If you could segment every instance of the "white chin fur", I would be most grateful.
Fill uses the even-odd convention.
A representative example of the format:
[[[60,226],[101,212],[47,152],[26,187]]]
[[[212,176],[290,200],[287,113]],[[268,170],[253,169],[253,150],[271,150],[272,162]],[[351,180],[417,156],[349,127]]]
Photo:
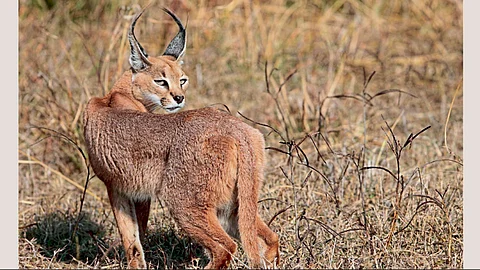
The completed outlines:
[[[145,93],[144,96],[145,99],[155,104],[161,105],[160,99],[157,95],[150,93]]]
[[[183,108],[185,103],[183,102],[175,106],[173,106],[163,107],[164,110],[168,113],[174,113],[179,111],[179,110]]]

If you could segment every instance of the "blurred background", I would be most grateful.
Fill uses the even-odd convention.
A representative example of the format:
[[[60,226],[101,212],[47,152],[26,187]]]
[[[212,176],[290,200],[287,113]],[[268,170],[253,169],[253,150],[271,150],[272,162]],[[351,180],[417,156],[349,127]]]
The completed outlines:
[[[329,1],[171,0],[154,1],[137,23],[135,35],[150,55],[160,55],[178,30],[177,25],[160,9],[163,5],[174,11],[187,26],[187,49],[183,67],[190,79],[185,110],[224,104],[233,113],[265,134],[267,161],[264,181],[259,200],[260,214],[281,237],[281,268],[463,268],[463,2],[453,0],[396,1],[344,0]],[[19,268],[115,268],[127,266],[104,185],[88,170],[83,135],[83,110],[90,97],[105,95],[124,71],[129,69],[127,31],[132,17],[150,2],[146,1],[81,0],[77,1],[19,0],[19,177]],[[153,203],[145,252],[151,268],[204,267],[208,261],[201,248],[179,231],[159,199]],[[240,248],[231,267],[245,267],[247,260]],[[82,210],[79,214],[84,184],[90,178]]]

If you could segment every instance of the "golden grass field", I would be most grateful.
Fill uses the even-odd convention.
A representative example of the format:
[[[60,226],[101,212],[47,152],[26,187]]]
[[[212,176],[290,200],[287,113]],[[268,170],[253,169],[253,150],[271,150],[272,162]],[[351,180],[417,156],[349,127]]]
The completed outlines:
[[[260,193],[259,207],[261,215],[280,236],[282,260],[278,268],[463,268],[463,1],[447,0],[405,1],[401,0],[257,1],[240,0],[224,1],[169,0],[153,2],[136,26],[137,38],[151,55],[161,54],[177,30],[171,19],[161,11],[160,6],[170,7],[187,25],[188,40],[184,69],[190,78],[186,110],[224,103],[232,112],[265,134],[267,160],[265,180]],[[149,3],[145,1],[83,0],[79,1],[19,0],[19,145],[18,180],[19,268],[116,268],[127,266],[103,182],[94,177],[90,180],[80,216],[79,212],[83,190],[88,175],[86,164],[82,113],[89,98],[104,95],[128,66],[128,46],[126,34],[132,15]],[[154,268],[202,267],[209,261],[200,247],[179,231],[158,197],[152,206],[145,252],[148,263]],[[240,248],[231,268],[245,267],[247,260]],[[78,220],[78,232],[72,234]]]

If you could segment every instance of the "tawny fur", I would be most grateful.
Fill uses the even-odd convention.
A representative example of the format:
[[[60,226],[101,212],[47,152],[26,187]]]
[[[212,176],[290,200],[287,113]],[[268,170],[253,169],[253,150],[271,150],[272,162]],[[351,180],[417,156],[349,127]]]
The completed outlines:
[[[178,60],[183,51],[177,53],[172,49],[174,56],[147,57],[140,53],[140,44],[132,43],[132,53],[138,57],[131,62],[132,70],[125,72],[109,93],[104,98],[93,98],[88,102],[84,115],[84,133],[91,166],[96,175],[105,183],[130,268],[146,268],[142,244],[148,221],[151,199],[157,197],[162,199],[179,226],[191,237],[206,248],[211,256],[207,268],[227,268],[238,245],[230,237],[239,238],[250,260],[250,267],[272,266],[273,261],[279,262],[279,238],[259,217],[257,208],[258,192],[263,177],[264,159],[264,139],[260,132],[227,113],[211,108],[207,108],[163,115],[153,114],[158,106],[167,110],[179,103],[176,99],[161,100],[165,98],[183,95],[188,83]],[[159,76],[169,81],[171,87],[163,89],[153,82]],[[137,16],[132,24],[130,41],[135,42],[133,30]],[[152,99],[163,104],[152,104]]]

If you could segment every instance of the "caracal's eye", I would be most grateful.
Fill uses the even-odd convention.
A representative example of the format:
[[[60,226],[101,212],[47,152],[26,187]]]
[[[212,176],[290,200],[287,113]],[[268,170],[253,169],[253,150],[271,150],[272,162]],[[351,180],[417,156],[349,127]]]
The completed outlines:
[[[158,85],[162,87],[168,87],[168,82],[166,80],[162,79],[157,79],[153,81]]]
[[[180,78],[180,85],[184,86],[183,85],[187,82],[187,79],[186,78],[182,78],[181,80]]]

